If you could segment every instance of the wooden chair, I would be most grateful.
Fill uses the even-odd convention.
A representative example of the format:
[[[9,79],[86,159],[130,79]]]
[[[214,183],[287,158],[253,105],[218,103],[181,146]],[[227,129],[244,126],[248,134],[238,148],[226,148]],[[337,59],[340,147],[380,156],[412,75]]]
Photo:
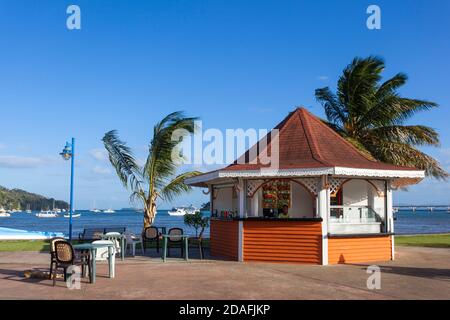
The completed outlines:
[[[83,269],[82,274],[84,274],[84,266],[88,266],[89,276],[91,282],[92,274],[90,260],[89,256],[82,256],[81,260],[76,259],[73,247],[68,241],[62,240],[56,240],[54,243],[55,252],[54,250],[55,261],[53,271],[53,286],[57,285],[56,284],[56,275],[57,269],[63,269],[64,275],[64,281],[68,280],[67,279],[67,269],[71,266],[82,266]]]
[[[146,228],[142,234],[142,242],[143,250],[145,253],[146,245],[149,241],[151,243],[155,241],[156,241],[157,249],[158,254],[159,252],[159,246],[160,248],[159,239],[159,231],[157,227],[151,226]]]
[[[170,256],[170,246],[175,247],[180,246],[181,254],[182,257],[184,257],[184,251],[183,238],[179,237],[176,236],[179,235],[183,235],[183,229],[179,228],[170,228],[168,232],[169,238],[168,236],[167,250],[167,254],[169,258]]]

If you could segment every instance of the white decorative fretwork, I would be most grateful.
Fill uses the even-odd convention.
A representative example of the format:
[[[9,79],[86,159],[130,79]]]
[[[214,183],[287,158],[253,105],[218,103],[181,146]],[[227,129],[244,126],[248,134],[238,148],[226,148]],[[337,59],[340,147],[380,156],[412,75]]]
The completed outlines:
[[[313,195],[317,196],[318,192],[318,187],[319,179],[317,178],[299,178],[301,179],[296,179],[292,181],[296,181],[300,183],[310,191]]]
[[[347,179],[331,177],[329,177],[328,180],[328,186],[331,195],[335,195],[338,191],[342,185]]]
[[[264,184],[264,180],[248,180],[247,183],[247,196],[249,197],[253,197],[254,193],[259,189],[262,184]]]

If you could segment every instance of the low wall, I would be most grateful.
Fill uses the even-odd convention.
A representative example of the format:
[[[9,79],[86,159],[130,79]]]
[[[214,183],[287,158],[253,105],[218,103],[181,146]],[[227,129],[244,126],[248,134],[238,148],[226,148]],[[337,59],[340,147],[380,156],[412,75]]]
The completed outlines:
[[[321,241],[322,235],[321,222],[313,221],[243,221],[243,257],[244,261],[254,261],[307,264],[321,264],[322,254],[322,246]]]
[[[212,219],[210,222],[210,248],[211,256],[223,258],[231,260],[238,260],[238,221],[230,220],[216,220]]]
[[[328,259],[330,264],[351,263],[392,260],[392,237],[389,235],[377,235],[375,236],[351,236],[345,237],[341,236],[335,237],[329,237],[328,242]]]

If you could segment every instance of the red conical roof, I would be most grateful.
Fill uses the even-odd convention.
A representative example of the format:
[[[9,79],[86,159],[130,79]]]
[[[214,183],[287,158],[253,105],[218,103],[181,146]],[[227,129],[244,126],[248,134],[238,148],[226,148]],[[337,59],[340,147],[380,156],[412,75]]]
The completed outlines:
[[[348,142],[327,125],[319,118],[312,114],[304,108],[298,108],[292,112],[280,123],[274,128],[278,130],[279,154],[279,169],[290,169],[342,167],[366,169],[393,170],[418,170],[413,168],[392,165],[370,160],[361,154],[353,145]],[[256,163],[252,164],[249,160],[249,150],[245,155],[246,161],[238,163],[236,162],[222,169],[228,171],[256,170],[267,166],[260,163],[262,149],[260,142],[251,148],[258,148],[254,154],[258,154]],[[268,135],[267,144],[268,155],[271,156],[272,143],[271,138],[273,131]]]

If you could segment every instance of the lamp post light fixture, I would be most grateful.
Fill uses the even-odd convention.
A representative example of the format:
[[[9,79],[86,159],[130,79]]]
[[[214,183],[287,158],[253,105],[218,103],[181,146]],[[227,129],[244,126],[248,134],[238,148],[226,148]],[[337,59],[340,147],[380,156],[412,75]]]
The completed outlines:
[[[73,137],[71,143],[66,142],[66,144],[63,150],[60,154],[64,160],[71,160],[71,170],[70,191],[70,198],[69,219],[69,241],[73,240],[72,239],[72,225],[73,205],[73,201],[74,169],[74,156],[75,140]]]

